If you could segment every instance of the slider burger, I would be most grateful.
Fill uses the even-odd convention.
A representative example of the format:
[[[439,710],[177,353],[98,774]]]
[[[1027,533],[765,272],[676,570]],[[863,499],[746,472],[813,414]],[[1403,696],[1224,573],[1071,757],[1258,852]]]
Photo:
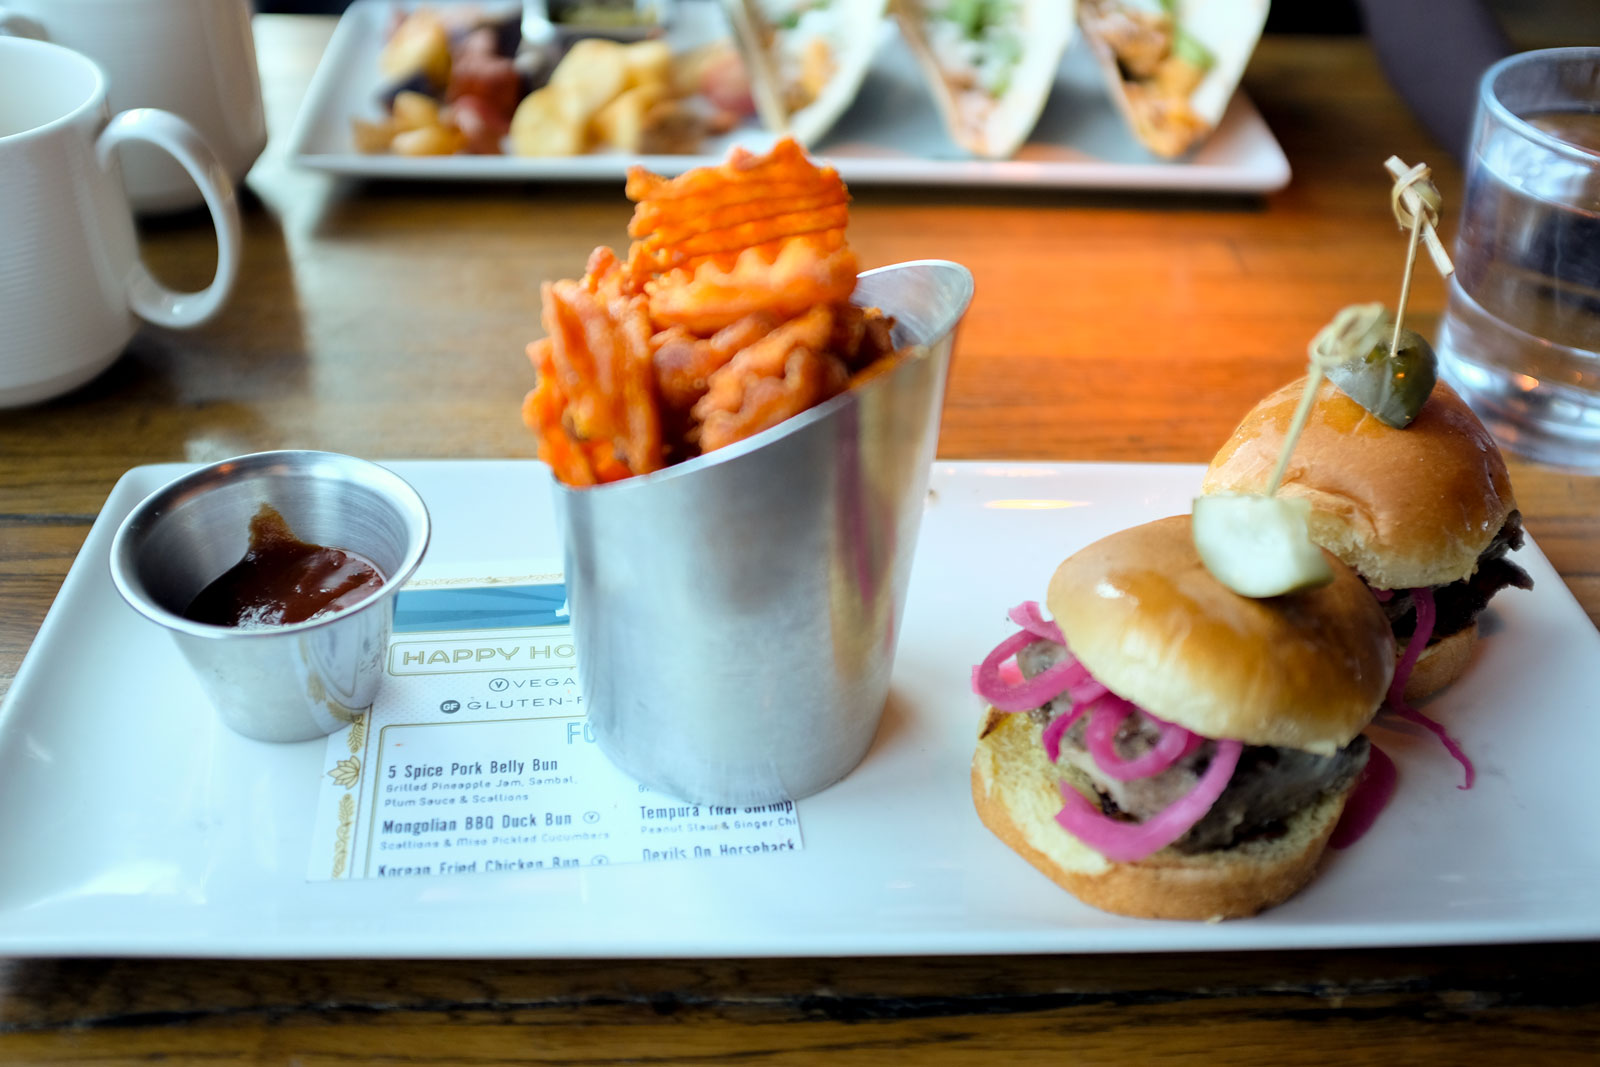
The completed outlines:
[[[1277,495],[1308,501],[1310,538],[1356,570],[1383,604],[1403,654],[1399,684],[1402,700],[1417,701],[1451,683],[1466,670],[1477,634],[1476,618],[1496,592],[1507,586],[1530,589],[1533,581],[1505,555],[1523,544],[1523,532],[1504,461],[1490,434],[1457,394],[1443,381],[1435,385],[1408,426],[1388,425],[1330,382],[1322,383]],[[1203,482],[1203,493],[1260,493],[1268,485],[1292,413],[1305,387],[1304,377],[1271,394],[1250,411],[1213,460]]]
[[[1211,575],[1195,549],[1189,516],[1176,516],[1119,532],[1089,546],[1061,563],[1048,587],[1049,622],[1031,602],[1010,615],[1021,628],[974,670],[974,688],[992,704],[981,732],[970,776],[976,808],[985,826],[1042,872],[1091,906],[1136,918],[1203,919],[1247,917],[1289,898],[1309,880],[1368,759],[1369,745],[1361,733],[1380,705],[1395,669],[1395,649],[1385,613],[1355,573],[1330,557],[1333,581],[1313,589],[1257,600],[1236,594]]]

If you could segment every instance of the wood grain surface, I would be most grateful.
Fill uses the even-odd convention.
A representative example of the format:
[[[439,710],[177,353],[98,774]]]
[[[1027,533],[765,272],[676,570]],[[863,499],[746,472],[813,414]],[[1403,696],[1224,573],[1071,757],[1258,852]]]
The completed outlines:
[[[698,962],[408,962],[258,963],[98,960],[0,963],[0,1062],[129,1064],[155,1062],[442,1065],[639,1063],[668,1065],[953,1064],[1229,1064],[1250,1067],[1284,1064],[1480,1063],[1490,1051],[1539,1063],[1592,1062],[1600,1031],[1588,945],[1396,952]]]
[[[1535,1062],[1591,1062],[1600,1041],[1600,985],[1589,945],[1428,950],[1123,957],[527,963],[0,960],[0,1063],[760,1063],[1231,1063],[1474,1062],[1511,1052]],[[318,447],[378,458],[531,456],[517,407],[533,378],[521,350],[538,332],[537,283],[577,272],[592,245],[624,243],[629,207],[617,186],[356,183],[289,169],[281,144],[333,24],[317,18],[259,17],[256,28],[272,141],[245,191],[245,260],[237,292],[222,316],[195,332],[142,328],[119,363],[93,384],[47,405],[0,414],[0,689],[4,692],[110,487],[133,464],[209,460],[270,447]],[[1307,339],[1343,304],[1395,298],[1403,241],[1388,211],[1384,156],[1432,162],[1447,205],[1459,204],[1462,175],[1397,102],[1360,39],[1267,38],[1244,84],[1287,151],[1296,176],[1287,190],[1264,199],[856,188],[850,237],[868,265],[936,255],[971,266],[979,289],[959,343],[939,447],[944,458],[1205,461],[1256,398],[1301,371]],[[1517,463],[1512,473],[1527,525],[1592,618],[1600,621],[1600,481]],[[194,288],[208,280],[216,252],[206,219],[183,215],[143,225],[143,252],[162,279]],[[1412,322],[1430,334],[1444,299],[1439,278],[1422,270],[1413,294]]]

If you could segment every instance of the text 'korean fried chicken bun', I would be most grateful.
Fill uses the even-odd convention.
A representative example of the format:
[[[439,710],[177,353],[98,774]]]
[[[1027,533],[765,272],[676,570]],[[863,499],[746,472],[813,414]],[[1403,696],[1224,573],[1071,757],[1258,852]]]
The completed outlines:
[[[971,768],[974,800],[981,819],[1000,839],[1058,884],[1091,906],[1128,916],[1193,920],[1250,916],[1289,898],[1310,880],[1366,761],[1368,746],[1358,732],[1373,718],[1394,671],[1394,644],[1385,615],[1355,573],[1331,558],[1335,581],[1320,589],[1260,600],[1238,596],[1209,574],[1194,547],[1187,515],[1122,531],[1087,547],[1061,564],[1049,586],[1048,605],[1069,651],[1096,681],[1153,716],[1202,736],[1194,755],[1146,782],[1146,789],[1189,788],[1163,779],[1199,774],[1225,743],[1244,744],[1227,784],[1202,820],[1183,838],[1138,859],[1113,860],[1067,831],[1061,819],[1063,782],[1113,817],[1138,816],[1135,785],[1096,772],[1094,759],[1071,752],[1072,730],[1065,734],[1054,764],[1040,740],[1045,723],[1062,714],[1065,696],[1032,712],[1006,714],[990,709]]]
[[[1492,436],[1452,388],[1440,381],[1413,422],[1404,429],[1390,428],[1327,381],[1320,387],[1306,427],[1291,457],[1279,495],[1305,498],[1312,504],[1311,538],[1357,570],[1374,589],[1399,589],[1443,585],[1469,577],[1516,507],[1506,467]],[[1260,493],[1266,489],[1291,418],[1305,386],[1303,377],[1268,396],[1249,412],[1213,460],[1203,482],[1203,492]]]

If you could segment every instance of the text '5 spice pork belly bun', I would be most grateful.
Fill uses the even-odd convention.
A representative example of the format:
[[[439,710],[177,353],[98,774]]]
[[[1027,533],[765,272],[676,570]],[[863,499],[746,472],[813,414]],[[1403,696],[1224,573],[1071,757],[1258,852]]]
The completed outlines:
[[[1204,920],[1249,916],[1289,898],[1309,880],[1368,759],[1369,744],[1360,734],[1382,701],[1394,670],[1395,648],[1383,610],[1352,571],[1330,558],[1334,581],[1311,590],[1263,599],[1242,597],[1221,584],[1201,562],[1185,515],[1121,531],[1091,545],[1061,563],[1049,585],[1050,623],[1029,603],[1011,613],[1023,631],[1004,642],[974,671],[974,687],[991,703],[974,758],[971,784],[979,817],[997,836],[1057,883],[1096,908],[1136,917]],[[1004,668],[1013,655],[1021,678]]]
[[[1494,594],[1508,585],[1531,589],[1531,578],[1505,555],[1523,544],[1523,532],[1504,461],[1489,432],[1448,384],[1437,383],[1413,421],[1402,429],[1389,426],[1329,382],[1322,385],[1277,494],[1306,500],[1310,505],[1309,528],[1312,539],[1355,569],[1383,601],[1398,642],[1405,645],[1420,630],[1426,647],[1404,683],[1404,700],[1419,700],[1454,681],[1467,667],[1477,632],[1476,618]],[[1202,484],[1206,494],[1260,492],[1267,486],[1292,414],[1306,384],[1303,377],[1271,394],[1250,411],[1213,460]]]

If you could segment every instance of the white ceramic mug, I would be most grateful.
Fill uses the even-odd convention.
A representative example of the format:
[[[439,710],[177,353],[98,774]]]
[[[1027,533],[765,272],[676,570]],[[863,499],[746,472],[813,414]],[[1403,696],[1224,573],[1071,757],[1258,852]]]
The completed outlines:
[[[135,315],[164,326],[194,326],[219,311],[237,275],[242,232],[233,186],[221,164],[189,124],[168,112],[139,108],[110,117],[105,76],[90,59],[58,45],[17,37],[0,37],[0,407],[13,407],[55,396],[88,381],[116,359],[136,329]],[[170,153],[199,187],[217,231],[218,263],[213,283],[197,293],[177,293],[160,285],[139,261],[131,208],[122,187],[116,148],[130,142],[146,142]]]
[[[110,80],[109,101],[114,112],[140,107],[159,107],[185,118],[202,134],[235,183],[241,182],[267,141],[248,0],[0,0],[0,33],[40,37],[87,55],[101,66]],[[160,152],[139,144],[122,150],[123,175],[129,198],[136,210],[159,212],[199,206],[203,197],[181,168]]]

